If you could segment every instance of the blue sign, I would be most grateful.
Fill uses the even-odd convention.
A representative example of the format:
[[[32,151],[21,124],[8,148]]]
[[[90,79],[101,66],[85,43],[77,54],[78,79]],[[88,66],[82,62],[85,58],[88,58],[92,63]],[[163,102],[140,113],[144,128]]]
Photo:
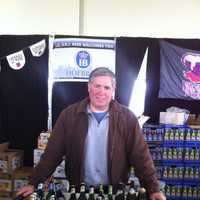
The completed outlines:
[[[76,61],[77,65],[81,68],[87,68],[90,64],[90,56],[88,52],[86,51],[79,51],[76,56]]]

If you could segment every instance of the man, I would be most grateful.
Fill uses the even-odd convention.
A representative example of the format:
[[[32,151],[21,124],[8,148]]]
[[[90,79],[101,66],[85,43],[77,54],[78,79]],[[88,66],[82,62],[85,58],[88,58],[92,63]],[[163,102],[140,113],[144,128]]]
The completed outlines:
[[[165,200],[163,194],[159,192],[159,186],[157,181],[155,168],[149,152],[147,144],[144,141],[143,136],[136,117],[130,110],[113,99],[114,92],[116,87],[116,81],[114,73],[105,67],[100,67],[92,71],[89,78],[88,87],[89,97],[81,101],[70,106],[62,111],[56,123],[44,154],[40,162],[35,169],[30,179],[30,184],[20,190],[17,194],[26,196],[32,192],[37,184],[46,180],[53,172],[64,156],[66,160],[66,176],[70,183],[79,186],[82,181],[89,185],[110,184],[115,185],[121,182],[127,183],[129,166],[134,166],[136,174],[143,186],[145,186],[150,196],[151,200]]]

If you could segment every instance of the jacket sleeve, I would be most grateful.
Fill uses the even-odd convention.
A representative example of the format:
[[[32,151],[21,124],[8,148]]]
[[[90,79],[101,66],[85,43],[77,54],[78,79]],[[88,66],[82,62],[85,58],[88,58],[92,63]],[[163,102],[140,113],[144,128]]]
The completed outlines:
[[[160,191],[159,190],[159,185],[156,174],[156,170],[152,159],[149,150],[148,146],[144,139],[142,131],[136,118],[135,116],[134,119],[134,125],[132,128],[132,132],[129,133],[127,143],[129,154],[128,152],[129,157],[129,161],[132,166],[134,167],[136,176],[139,178],[141,185],[143,185],[147,190],[149,194]]]
[[[63,158],[64,152],[65,143],[63,142],[65,141],[64,136],[65,131],[64,124],[65,115],[63,111],[57,120],[51,135],[49,139],[47,147],[40,161],[36,167],[34,169],[29,179],[29,183],[32,185],[37,186],[38,183],[43,182],[49,177],[50,177],[56,168],[61,162]]]

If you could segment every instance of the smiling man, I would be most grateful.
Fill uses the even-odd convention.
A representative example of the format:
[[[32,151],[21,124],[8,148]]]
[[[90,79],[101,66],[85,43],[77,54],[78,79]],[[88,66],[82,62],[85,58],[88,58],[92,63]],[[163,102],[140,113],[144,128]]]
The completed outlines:
[[[109,107],[109,105],[113,97],[114,92],[115,88],[115,81],[108,76],[96,76],[92,77],[88,84],[88,90],[90,101],[90,107],[92,111],[108,111]]]
[[[97,187],[101,184],[106,185],[111,184],[115,187],[118,183],[123,182],[127,184],[129,168],[133,166],[142,186],[146,188],[151,200],[165,200],[163,194],[159,192],[159,187],[156,175],[156,171],[150,155],[148,147],[144,140],[143,136],[136,117],[128,108],[118,103],[113,97],[116,86],[116,81],[115,74],[110,70],[104,67],[100,67],[92,71],[89,78],[88,87],[89,96],[81,101],[70,106],[62,111],[56,123],[46,149],[44,155],[32,174],[30,178],[30,184],[20,189],[17,195],[21,195],[25,196],[33,192],[37,184],[46,180],[51,175],[62,160],[65,155],[66,163],[65,170],[67,178],[72,185],[80,186],[81,182],[85,182],[87,186],[93,185]]]

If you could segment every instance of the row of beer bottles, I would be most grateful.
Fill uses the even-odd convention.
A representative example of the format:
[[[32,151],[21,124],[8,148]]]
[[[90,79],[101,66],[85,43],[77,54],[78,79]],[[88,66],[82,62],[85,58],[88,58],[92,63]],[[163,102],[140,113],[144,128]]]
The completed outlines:
[[[134,185],[133,181],[132,183],[128,185],[124,185],[123,183],[119,183],[117,186],[116,191],[114,194],[112,185],[109,185],[106,187],[107,189],[106,193],[104,190],[105,186],[101,185],[100,184],[98,188],[94,188],[93,186],[90,186],[88,192],[86,191],[86,187],[84,183],[81,184],[80,190],[80,194],[75,192],[77,191],[76,190],[74,185],[71,185],[69,200],[147,200],[146,190],[144,188],[140,188],[136,190],[134,186]]]
[[[114,193],[112,185],[110,185],[106,187],[107,191],[105,191],[105,186],[101,185],[97,188],[93,186],[88,187],[87,189],[85,183],[82,183],[80,187],[80,191],[76,192],[76,189],[74,185],[72,185],[71,184],[69,193],[64,195],[60,184],[52,182],[50,183],[47,191],[44,190],[44,184],[42,183],[38,184],[36,191],[32,193],[29,197],[25,198],[27,200],[67,200],[65,199],[74,200],[145,200],[147,199],[146,190],[143,188],[135,188],[134,182],[130,181],[127,185],[122,184],[124,183],[119,183],[116,187]],[[17,200],[19,200],[24,199],[19,197]]]

